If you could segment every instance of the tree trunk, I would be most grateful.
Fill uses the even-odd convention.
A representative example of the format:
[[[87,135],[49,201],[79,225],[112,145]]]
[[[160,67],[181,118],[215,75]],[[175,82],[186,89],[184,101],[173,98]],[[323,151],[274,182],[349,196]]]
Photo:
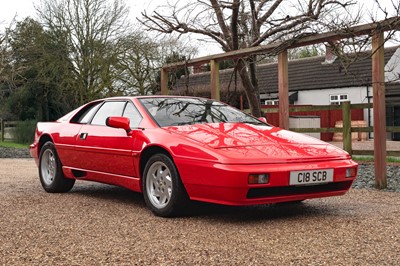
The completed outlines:
[[[252,115],[256,117],[261,117],[261,112],[260,103],[258,95],[258,91],[256,79],[255,80],[255,84],[252,83],[251,76],[252,76],[250,72],[252,69],[254,71],[253,75],[255,75],[256,66],[254,64],[250,69],[250,71],[249,70],[247,67],[246,63],[243,59],[238,61],[238,66],[239,74],[241,78],[243,87],[244,87],[246,95]]]

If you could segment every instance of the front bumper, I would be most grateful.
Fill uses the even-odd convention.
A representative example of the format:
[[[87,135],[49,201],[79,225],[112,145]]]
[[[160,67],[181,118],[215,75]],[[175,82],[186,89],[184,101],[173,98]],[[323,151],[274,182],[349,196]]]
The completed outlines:
[[[251,205],[303,200],[306,199],[342,195],[350,189],[355,177],[346,178],[346,169],[350,167],[357,167],[357,163],[351,160],[341,160],[325,162],[276,164],[234,165],[225,165],[216,163],[191,160],[182,160],[176,159],[175,161],[183,183],[191,199],[195,200],[227,205]],[[333,182],[323,184],[303,186],[293,186],[289,185],[290,170],[291,171],[325,169],[334,168],[334,178]],[[261,173],[270,173],[269,184],[248,184],[248,175]]]

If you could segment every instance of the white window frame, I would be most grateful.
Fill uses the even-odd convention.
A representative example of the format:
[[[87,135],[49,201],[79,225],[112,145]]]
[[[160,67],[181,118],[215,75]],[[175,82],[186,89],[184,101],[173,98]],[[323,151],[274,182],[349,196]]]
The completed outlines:
[[[265,100],[264,104],[267,105],[279,105],[279,100]]]
[[[340,105],[342,102],[349,101],[349,95],[344,93],[340,93],[342,94],[330,94],[329,96],[329,100],[331,105]],[[337,99],[332,99],[335,97]]]

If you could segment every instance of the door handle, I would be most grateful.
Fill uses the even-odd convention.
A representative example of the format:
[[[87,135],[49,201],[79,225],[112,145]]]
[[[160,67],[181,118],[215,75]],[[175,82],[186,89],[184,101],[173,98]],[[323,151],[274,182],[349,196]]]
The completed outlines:
[[[88,133],[80,133],[79,139],[80,138],[82,140],[86,140],[86,139],[88,135]]]

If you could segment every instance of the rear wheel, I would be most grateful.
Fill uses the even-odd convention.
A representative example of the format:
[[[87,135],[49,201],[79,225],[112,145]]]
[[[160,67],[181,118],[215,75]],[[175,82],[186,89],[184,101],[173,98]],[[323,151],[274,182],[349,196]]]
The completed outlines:
[[[146,205],[150,208],[152,212],[158,216],[167,217],[172,217],[181,214],[185,205],[187,204],[188,198],[175,165],[171,159],[166,155],[161,153],[152,156],[148,161],[144,170],[142,181],[142,186]]]
[[[62,170],[62,166],[58,156],[57,152],[53,143],[51,142],[46,142],[43,146],[40,153],[39,160],[39,171],[40,181],[43,187],[46,192],[54,193],[67,192],[73,188],[75,181],[74,179],[68,179],[64,177]]]

